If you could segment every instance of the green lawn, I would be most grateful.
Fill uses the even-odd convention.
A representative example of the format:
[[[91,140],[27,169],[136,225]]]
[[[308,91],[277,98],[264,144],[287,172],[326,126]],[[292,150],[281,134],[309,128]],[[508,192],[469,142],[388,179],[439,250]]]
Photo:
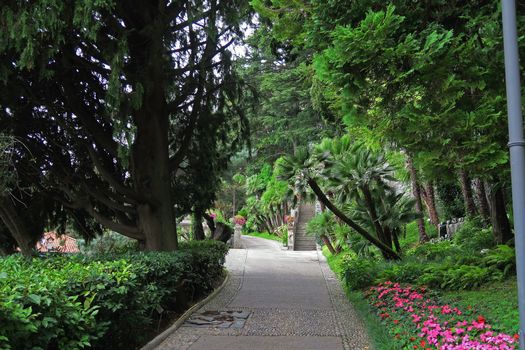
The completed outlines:
[[[476,314],[481,315],[486,318],[487,322],[493,326],[494,330],[512,335],[518,333],[519,324],[518,323],[518,306],[517,283],[515,278],[503,282],[483,287],[479,290],[444,292],[442,293],[444,301],[457,305],[462,310],[471,310]]]
[[[413,246],[418,244],[419,240],[419,235],[417,223],[415,221],[407,225],[406,225],[404,233],[400,236],[400,243],[403,250],[405,250]],[[430,223],[425,221],[425,229],[427,234],[429,238],[433,238],[437,237],[437,228]]]
[[[276,241],[281,242],[281,237],[279,237],[273,234],[270,234],[266,232],[260,233],[262,232],[251,232],[245,235],[262,238],[265,239],[272,240]]]

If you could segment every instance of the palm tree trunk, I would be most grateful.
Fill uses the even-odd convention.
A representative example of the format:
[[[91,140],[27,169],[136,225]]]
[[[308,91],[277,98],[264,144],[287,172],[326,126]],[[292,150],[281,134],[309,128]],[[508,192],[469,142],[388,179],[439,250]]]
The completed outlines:
[[[399,240],[399,229],[395,229],[392,233],[392,236],[395,248],[397,253],[401,253],[401,248]]]
[[[338,253],[334,248],[328,236],[324,234],[321,234],[320,237],[324,244],[325,244],[332,255],[336,255]]]
[[[312,190],[316,195],[320,202],[324,203],[325,206],[350,227],[354,229],[358,233],[378,248],[379,248],[385,258],[390,260],[400,260],[400,256],[389,247],[379,240],[370,234],[358,224],[348,217],[340,210],[328,199],[315,180],[312,179],[308,179],[308,184]]]
[[[363,194],[364,201],[368,211],[370,218],[371,219],[378,238],[387,246],[392,247],[391,240],[389,245],[389,243],[382,226],[381,226],[373,200],[370,190],[367,186],[361,186],[361,190]]]

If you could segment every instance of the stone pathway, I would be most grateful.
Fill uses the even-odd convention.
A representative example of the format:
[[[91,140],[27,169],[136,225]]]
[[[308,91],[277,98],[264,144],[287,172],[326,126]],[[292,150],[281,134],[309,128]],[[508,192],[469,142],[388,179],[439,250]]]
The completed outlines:
[[[365,329],[352,306],[348,301],[336,277],[329,268],[323,256],[317,251],[283,251],[279,243],[254,237],[242,236],[244,249],[231,249],[226,260],[226,266],[230,273],[230,280],[218,295],[194,314],[185,324],[172,334],[159,346],[156,350],[243,350],[247,349],[294,350],[371,350]]]

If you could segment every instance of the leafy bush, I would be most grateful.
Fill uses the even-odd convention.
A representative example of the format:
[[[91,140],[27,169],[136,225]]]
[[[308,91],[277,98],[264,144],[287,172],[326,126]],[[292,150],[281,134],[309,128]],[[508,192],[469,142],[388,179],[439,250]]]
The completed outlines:
[[[471,220],[465,222],[454,235],[453,239],[455,243],[463,248],[463,249],[471,251],[478,252],[483,249],[492,248],[495,244],[493,236],[491,230],[486,228],[482,228],[480,223],[475,220]]]
[[[99,349],[128,349],[140,345],[163,309],[174,310],[184,309],[188,303],[212,289],[222,275],[222,267],[227,248],[222,242],[206,241],[182,243],[180,251],[169,253],[131,253],[116,256],[111,254],[91,256],[53,256],[29,261],[19,256],[13,256],[0,260],[0,331],[0,349],[78,349],[88,347]]]
[[[506,245],[498,245],[497,247],[491,250],[482,258],[482,262],[484,266],[491,267],[495,267],[501,270],[506,277],[516,271],[516,260],[515,251],[513,248]]]
[[[333,230],[335,223],[333,216],[330,212],[327,211],[320,213],[313,217],[307,224],[306,231],[309,235],[313,235],[317,237],[321,235],[329,235]]]
[[[85,255],[106,254],[121,254],[138,250],[138,242],[135,240],[114,232],[109,231],[89,242],[85,242],[82,240],[78,240],[80,252]]]
[[[461,265],[459,266],[447,264],[438,264],[434,263],[427,267],[421,277],[417,279],[417,284],[427,285],[431,287],[449,290],[463,290],[475,288],[490,282],[501,281],[503,278],[503,274],[498,270],[493,268],[489,268],[470,265]]]
[[[463,254],[462,249],[455,245],[451,241],[443,240],[445,241],[434,242],[436,243],[427,242],[429,243],[420,244],[413,248],[407,251],[407,256],[412,256],[425,261],[430,261],[441,260],[445,257],[455,255],[459,255]]]
[[[395,281],[401,283],[415,283],[423,273],[426,266],[419,261],[407,259],[397,263],[391,263],[385,268],[380,272],[375,282],[377,283],[389,281]]]
[[[344,280],[348,288],[352,290],[362,289],[366,287],[371,286],[378,276],[379,274],[379,263],[374,260],[365,259],[351,255],[347,255],[343,260],[342,263],[344,274]]]

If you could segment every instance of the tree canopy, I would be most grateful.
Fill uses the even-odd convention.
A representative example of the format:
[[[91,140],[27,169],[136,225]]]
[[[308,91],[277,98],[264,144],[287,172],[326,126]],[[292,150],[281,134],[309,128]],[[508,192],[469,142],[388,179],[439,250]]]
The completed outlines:
[[[16,153],[22,159],[29,159],[41,175],[38,179],[32,176],[33,186],[71,212],[81,211],[105,227],[141,241],[146,249],[167,250],[176,248],[175,215],[187,210],[186,198],[213,201],[206,184],[216,183],[215,174],[233,151],[241,144],[245,121],[239,105],[243,102],[239,80],[232,68],[229,48],[239,37],[239,25],[247,8],[243,2],[224,0],[171,2],[167,1],[125,3],[110,1],[42,1],[25,2],[9,1],[0,7],[1,96],[0,100],[1,128],[21,141]]]

